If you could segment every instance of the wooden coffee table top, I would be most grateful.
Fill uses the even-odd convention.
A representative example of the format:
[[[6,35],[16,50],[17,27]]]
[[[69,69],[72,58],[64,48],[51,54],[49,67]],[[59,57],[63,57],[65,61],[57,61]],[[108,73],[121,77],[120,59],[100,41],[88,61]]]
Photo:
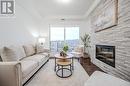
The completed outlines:
[[[59,55],[61,54],[55,54],[55,58],[62,59],[70,59],[74,56],[71,54],[67,54],[67,56],[65,57]]]
[[[58,59],[56,62],[56,64],[66,66],[64,65],[68,65],[72,64],[72,61],[68,59]]]

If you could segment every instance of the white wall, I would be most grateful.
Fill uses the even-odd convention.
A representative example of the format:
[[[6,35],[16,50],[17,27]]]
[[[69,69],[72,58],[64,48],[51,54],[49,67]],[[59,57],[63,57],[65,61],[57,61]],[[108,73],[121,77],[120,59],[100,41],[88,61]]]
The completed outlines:
[[[32,11],[33,8],[32,8],[25,4],[27,3],[23,1],[18,1],[17,0],[15,9],[15,13],[14,17],[10,17],[6,18],[0,17],[0,47],[8,45],[21,44],[33,43],[37,41],[38,36],[41,36],[46,37],[46,41],[45,46],[47,48],[49,48],[49,26],[52,25],[59,25],[64,26],[62,25],[71,26],[75,26],[75,25],[80,27],[80,36],[81,36],[86,33],[88,33],[90,32],[90,28],[88,28],[90,23],[83,20],[66,20],[65,22],[58,20],[60,21],[54,20],[49,20],[41,18],[38,16],[37,12],[33,12],[35,11],[35,9]]]
[[[15,13],[14,17],[0,17],[0,47],[7,45],[23,44],[28,43],[34,43],[36,40],[37,35],[38,37],[38,32],[39,24],[38,26],[39,21],[32,16],[29,12],[20,5],[16,3],[15,12]]]
[[[79,26],[80,28],[80,36],[81,36],[86,33],[89,33],[90,31],[90,29],[88,27],[89,24],[84,21],[79,21],[79,20],[77,21],[71,20],[63,22],[61,21],[44,20],[40,19],[42,20],[37,20],[37,18],[36,18],[32,15],[31,14],[31,13],[22,6],[21,5],[16,3],[16,5],[15,12],[16,10],[14,17],[6,18],[7,17],[3,18],[0,18],[0,47],[7,45],[21,44],[32,43],[36,42],[39,35],[40,36],[45,37],[46,39],[45,47],[48,48],[49,48],[49,29],[50,25],[67,26]]]

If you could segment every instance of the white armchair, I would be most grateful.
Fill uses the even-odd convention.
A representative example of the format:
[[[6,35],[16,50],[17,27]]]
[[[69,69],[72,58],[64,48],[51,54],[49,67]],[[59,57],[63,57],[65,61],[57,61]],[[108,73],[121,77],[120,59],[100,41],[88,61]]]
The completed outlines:
[[[83,46],[79,45],[80,46],[75,47],[73,51],[70,53],[74,55],[74,57],[78,59],[79,61],[81,56],[82,57],[83,57],[83,53],[84,49]]]
[[[21,81],[22,83],[21,78],[21,64],[17,62],[0,62],[0,86],[20,86],[22,85]]]

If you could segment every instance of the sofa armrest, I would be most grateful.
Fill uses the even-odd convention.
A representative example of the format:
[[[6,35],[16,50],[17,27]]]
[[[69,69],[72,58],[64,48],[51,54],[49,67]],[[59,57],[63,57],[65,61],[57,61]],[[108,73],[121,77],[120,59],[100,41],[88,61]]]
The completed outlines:
[[[0,62],[0,86],[22,86],[21,75],[21,64],[18,62]]]
[[[50,49],[45,48],[44,51],[44,52],[49,53],[50,53]]]
[[[130,86],[130,83],[126,81],[111,75],[98,71],[95,71],[89,78],[86,82],[84,86]]]

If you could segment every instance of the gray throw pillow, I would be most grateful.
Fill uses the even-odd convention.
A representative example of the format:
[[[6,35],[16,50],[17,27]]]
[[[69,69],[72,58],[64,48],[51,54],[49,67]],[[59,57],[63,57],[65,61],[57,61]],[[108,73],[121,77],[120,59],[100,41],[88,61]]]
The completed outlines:
[[[2,52],[1,50],[1,54],[2,60],[6,62],[11,61],[18,61],[19,60],[15,52],[15,48],[14,50],[13,47],[9,48],[7,47],[3,47]]]
[[[39,53],[43,53],[45,50],[43,45],[36,45],[36,52]]]
[[[24,51],[25,49],[26,56],[30,56],[35,54],[36,52],[35,51],[35,47],[31,44],[27,44],[29,45],[23,45]]]
[[[1,55],[2,61],[18,61],[23,58],[26,57],[25,51],[24,50],[22,46],[9,46],[7,47],[3,47],[1,50]]]

